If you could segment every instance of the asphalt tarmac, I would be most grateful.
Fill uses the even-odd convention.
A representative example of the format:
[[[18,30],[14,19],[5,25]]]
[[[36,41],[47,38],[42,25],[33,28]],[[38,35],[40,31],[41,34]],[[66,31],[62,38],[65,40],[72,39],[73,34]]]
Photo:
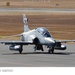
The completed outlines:
[[[44,47],[45,51],[44,52],[40,51],[38,51],[34,52],[33,48],[34,47],[29,45],[27,46],[22,47],[24,48],[24,49],[22,54],[18,54],[20,53],[16,51],[10,51],[8,48],[10,47],[8,45],[4,45],[0,44],[0,67],[75,67],[75,44],[64,44],[68,47],[67,50],[63,51],[57,51],[56,49],[54,54],[48,54],[48,51],[46,47]]]

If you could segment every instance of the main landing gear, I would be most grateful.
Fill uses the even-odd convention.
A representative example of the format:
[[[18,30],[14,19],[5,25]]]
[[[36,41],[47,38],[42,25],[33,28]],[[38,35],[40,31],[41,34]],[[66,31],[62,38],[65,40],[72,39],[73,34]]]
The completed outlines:
[[[20,45],[19,54],[21,54],[23,50],[23,45]]]

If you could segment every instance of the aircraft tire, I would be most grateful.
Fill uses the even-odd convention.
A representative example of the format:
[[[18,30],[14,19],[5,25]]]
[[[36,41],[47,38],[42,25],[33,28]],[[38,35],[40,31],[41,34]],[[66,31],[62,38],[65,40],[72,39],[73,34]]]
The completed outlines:
[[[23,50],[21,50],[23,49],[19,50],[19,54],[21,54]]]

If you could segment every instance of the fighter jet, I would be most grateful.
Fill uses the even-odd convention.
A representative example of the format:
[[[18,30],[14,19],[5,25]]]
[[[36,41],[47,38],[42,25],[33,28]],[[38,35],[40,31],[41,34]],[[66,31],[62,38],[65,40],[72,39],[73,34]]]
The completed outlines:
[[[28,20],[24,14],[23,16],[24,30],[24,32],[20,34],[14,36],[20,36],[21,37],[21,41],[0,41],[1,44],[10,45],[9,48],[10,50],[15,51],[19,51],[20,55],[21,54],[23,50],[23,46],[26,45],[34,45],[35,46],[34,49],[35,51],[38,50],[44,51],[43,46],[44,44],[48,49],[48,53],[51,54],[49,53],[54,53],[54,50],[57,50],[55,49],[60,50],[66,50],[67,47],[61,43],[71,42],[75,42],[75,40],[55,40],[47,29],[43,27],[36,28],[32,30],[31,31],[28,24]]]

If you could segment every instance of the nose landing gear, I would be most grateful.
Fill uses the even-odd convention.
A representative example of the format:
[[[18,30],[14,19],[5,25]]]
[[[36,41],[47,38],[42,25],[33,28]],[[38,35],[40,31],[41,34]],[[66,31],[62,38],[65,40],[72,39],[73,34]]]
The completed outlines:
[[[34,47],[34,51],[39,50],[44,51],[44,50],[42,45],[38,45]]]
[[[54,52],[54,48],[49,48],[48,52],[49,54],[53,54]]]

